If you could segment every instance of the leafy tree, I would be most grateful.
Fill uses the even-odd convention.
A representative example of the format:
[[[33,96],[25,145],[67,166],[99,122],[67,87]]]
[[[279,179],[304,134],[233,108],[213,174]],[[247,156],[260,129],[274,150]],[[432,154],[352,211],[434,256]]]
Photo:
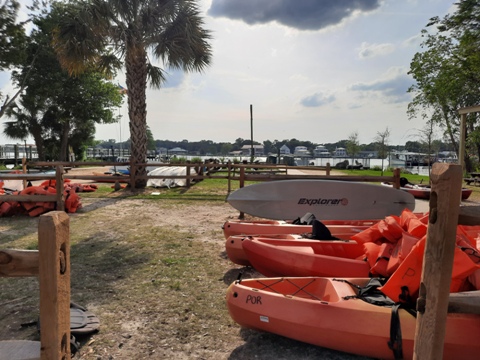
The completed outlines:
[[[480,90],[478,86],[480,78],[480,54],[478,50],[480,43],[480,29],[477,25],[480,21],[480,3],[475,0],[462,0],[457,3],[456,12],[441,19],[437,17],[431,19],[426,28],[436,26],[437,31],[429,33],[426,29],[422,31],[425,40],[422,45],[426,50],[415,55],[411,63],[410,72],[417,83],[408,90],[415,95],[413,101],[409,104],[408,112],[410,119],[419,116],[443,128],[449,140],[453,145],[458,154],[459,144],[458,140],[459,132],[459,122],[458,109],[464,107],[480,104]],[[473,114],[468,117],[467,135],[475,133],[478,126],[478,117]],[[470,167],[467,156],[465,160],[467,165],[467,171]],[[476,150],[480,156],[480,146],[476,145]]]
[[[18,1],[14,0],[1,0],[0,5],[0,71],[9,70],[22,62],[24,58],[24,54],[25,44],[27,36],[26,36],[23,23],[17,21],[17,16],[20,5]],[[9,106],[13,104],[17,97],[23,89],[23,88],[17,90],[16,94],[12,97],[6,95],[0,108],[0,118],[4,115]],[[0,99],[4,98],[0,92]]]
[[[353,131],[349,136],[346,145],[346,149],[348,154],[352,156],[352,162],[354,162],[356,154],[359,152],[360,148],[360,144],[358,138],[358,131]]]
[[[23,57],[23,50],[25,45],[26,37],[24,27],[24,23],[17,22],[17,16],[20,5],[17,0],[0,0],[0,53],[2,54],[0,58],[0,70],[7,70],[16,65],[21,64]]]
[[[153,135],[150,128],[147,126],[146,130],[147,132],[147,143],[148,141],[147,149],[150,150],[154,150],[156,149],[155,145],[155,141]]]
[[[388,156],[389,150],[388,145],[390,133],[390,131],[387,126],[387,128],[382,132],[377,132],[377,134],[375,138],[376,143],[377,141],[377,146],[378,156],[381,158],[382,162],[381,166],[382,170],[381,169],[381,174],[383,177],[384,167],[384,159]]]
[[[23,139],[29,135],[34,138],[40,159],[51,159],[67,160],[69,144],[75,149],[77,157],[81,154],[82,143],[93,140],[96,123],[109,123],[116,120],[111,109],[121,105],[121,97],[116,86],[102,78],[99,73],[90,70],[77,77],[71,77],[60,65],[53,49],[50,45],[51,39],[52,27],[55,23],[58,13],[53,12],[44,18],[36,18],[35,23],[36,27],[29,36],[25,61],[18,65],[18,70],[12,71],[12,79],[14,83],[25,88],[18,103],[8,109],[7,114],[13,121],[6,122],[4,131],[7,136],[18,139]]]
[[[148,51],[155,58],[159,58],[169,67],[180,68],[186,71],[200,71],[210,64],[211,50],[208,41],[211,37],[209,32],[203,28],[203,21],[194,0],[173,0],[169,1],[147,0],[111,0],[101,1],[79,1],[74,8],[66,8],[56,35],[56,50],[63,64],[72,74],[79,74],[89,67],[101,68],[107,70],[112,66],[118,67],[123,63],[126,69],[126,81],[128,92],[128,107],[130,121],[131,159],[136,163],[145,163],[147,150],[146,127],[146,88],[148,78],[153,87],[159,88],[164,79],[164,74],[162,69],[149,62]],[[135,169],[137,175],[146,176],[146,167],[140,166]],[[138,179],[134,187],[145,188],[146,179]]]
[[[422,152],[422,144],[418,141],[407,141],[405,144],[405,150],[409,152]]]

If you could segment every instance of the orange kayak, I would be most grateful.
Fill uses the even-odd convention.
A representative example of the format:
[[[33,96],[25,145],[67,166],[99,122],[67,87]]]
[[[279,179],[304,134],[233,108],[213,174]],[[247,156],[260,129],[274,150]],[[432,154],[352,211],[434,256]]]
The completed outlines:
[[[389,347],[392,311],[390,307],[374,305],[357,298],[345,298],[357,295],[357,290],[349,284],[332,278],[299,277],[297,278],[276,278],[246,279],[232,283],[227,291],[226,300],[229,313],[232,319],[243,327],[272,333],[307,343],[336,350],[373,358],[394,359],[394,353]],[[447,317],[443,354],[443,360],[458,359],[478,359],[480,352],[480,315],[455,313],[449,313]],[[400,322],[403,353],[403,359],[412,359],[415,334],[416,318],[402,308],[398,312]],[[347,279],[363,287],[369,279]]]
[[[365,258],[364,246],[353,241],[329,241],[305,240],[257,239],[244,239],[242,245],[245,253],[251,265],[259,272],[267,277],[286,276],[320,276],[331,277],[335,276],[342,277],[369,277],[370,267]]]
[[[271,239],[282,240],[309,240],[304,235],[296,234],[267,234],[265,235],[233,235],[228,238],[225,243],[225,247],[228,258],[234,263],[239,265],[248,266],[252,266],[243,248],[243,242],[245,239],[254,240],[267,240]],[[344,241],[349,240],[352,235],[349,231],[348,233],[335,234],[336,237]],[[328,240],[328,242],[332,242],[332,240]],[[315,241],[321,241],[320,239]]]
[[[274,234],[270,235],[260,235],[256,236],[244,235],[232,235],[226,240],[225,247],[228,258],[234,263],[240,265],[247,266],[251,266],[251,265],[243,249],[243,241],[246,239],[254,239],[258,238],[265,239],[265,238],[270,239],[295,240],[300,240],[305,239],[302,235],[292,234]]]
[[[301,225],[279,220],[264,220],[252,221],[230,220],[225,222],[222,227],[225,239],[233,235],[256,235],[279,234],[301,234],[310,233],[312,230],[312,225]],[[322,220],[321,222],[329,229],[332,235],[336,236],[335,234],[350,232],[354,234],[362,231],[378,222],[380,220]]]

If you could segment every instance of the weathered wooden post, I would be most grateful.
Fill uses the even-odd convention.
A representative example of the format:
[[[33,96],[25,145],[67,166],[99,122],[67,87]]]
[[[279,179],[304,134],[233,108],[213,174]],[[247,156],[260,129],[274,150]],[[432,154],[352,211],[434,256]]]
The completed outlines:
[[[24,156],[22,159],[22,170],[23,174],[26,174],[27,172],[27,168],[26,163],[27,165],[27,160]],[[23,189],[26,189],[27,187],[27,180],[25,179],[23,179]]]
[[[245,177],[245,166],[242,166],[241,164],[240,169],[239,187],[239,188],[243,188],[244,187]],[[239,219],[244,219],[244,212],[240,212],[239,217]]]
[[[70,359],[70,248],[69,217],[64,211],[54,211],[40,216],[38,230],[40,302],[40,314],[41,356],[41,360],[57,360]]]
[[[243,188],[244,187],[245,177],[245,167],[241,165],[240,167],[239,182],[239,188]]]
[[[231,190],[231,171],[232,165],[230,159],[227,164],[227,168],[228,186],[227,194],[230,194]]]
[[[188,162],[185,164],[186,168],[186,187],[189,188],[191,187],[191,181],[190,177],[191,169],[190,164]]]
[[[64,171],[64,170],[62,165],[57,165],[56,170],[56,181],[55,179],[57,200],[56,202],[57,204],[57,210],[61,211],[65,211],[64,187],[63,175]]]
[[[428,228],[419,294],[417,302],[417,317],[414,348],[414,359],[429,360],[442,359],[447,314],[457,228],[460,206],[463,166],[443,163],[434,163],[431,175],[432,186],[430,202],[430,210]]]
[[[395,168],[393,171],[394,182],[393,187],[396,189],[400,189],[401,185],[400,184],[400,170],[399,168]]]

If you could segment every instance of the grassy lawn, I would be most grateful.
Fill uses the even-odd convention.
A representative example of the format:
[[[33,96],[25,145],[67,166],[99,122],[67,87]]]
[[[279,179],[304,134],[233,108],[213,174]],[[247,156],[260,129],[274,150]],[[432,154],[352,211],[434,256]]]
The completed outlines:
[[[341,172],[346,175],[355,176],[382,176],[382,172],[378,170],[367,169],[369,170],[357,170],[353,169],[351,170],[335,170]],[[419,175],[415,174],[401,173],[401,177],[405,177],[410,182],[416,184],[429,184],[429,176]],[[393,176],[393,171],[384,171],[383,176]]]

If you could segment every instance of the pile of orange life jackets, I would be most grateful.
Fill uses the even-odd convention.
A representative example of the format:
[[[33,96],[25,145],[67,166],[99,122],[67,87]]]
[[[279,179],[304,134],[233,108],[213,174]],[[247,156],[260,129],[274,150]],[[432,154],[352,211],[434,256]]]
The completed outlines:
[[[407,209],[399,216],[389,216],[351,238],[364,246],[366,260],[370,266],[372,276],[388,278],[384,286],[378,289],[394,301],[410,303],[417,301],[420,284],[428,223],[428,214],[420,218]],[[480,290],[480,252],[476,245],[480,242],[480,226],[474,226],[458,225],[456,234],[454,260],[450,292],[454,292],[474,290]]]
[[[0,182],[0,216],[28,215],[34,217],[56,209],[56,202],[48,202],[40,200],[42,195],[52,195],[56,194],[56,184],[55,180],[48,180],[37,186],[30,186],[23,190],[11,192],[14,195],[38,195],[39,197],[39,201],[24,201],[20,202],[14,201],[1,201],[1,195],[5,193],[3,189],[2,182]],[[97,190],[97,186],[94,184],[82,185],[84,184],[71,183],[69,179],[65,179],[64,186],[65,212],[70,213],[74,213],[82,206],[81,204],[80,197],[76,194],[79,192],[92,192]]]

